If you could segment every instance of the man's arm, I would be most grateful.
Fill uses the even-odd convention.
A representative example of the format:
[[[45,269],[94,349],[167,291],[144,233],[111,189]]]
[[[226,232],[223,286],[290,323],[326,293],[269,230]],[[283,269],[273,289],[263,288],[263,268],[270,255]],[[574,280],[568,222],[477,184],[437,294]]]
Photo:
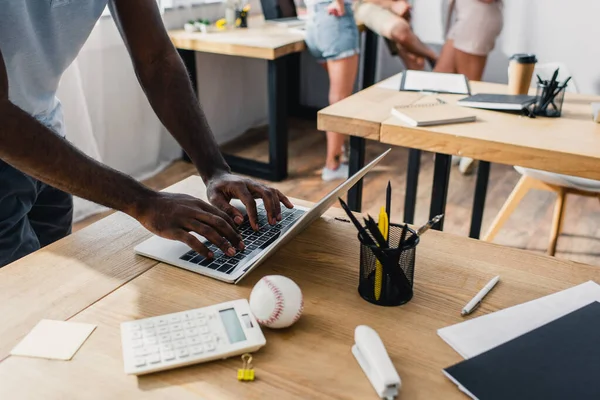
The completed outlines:
[[[4,59],[0,50],[0,159],[20,170],[52,186],[92,201],[124,212],[137,219],[152,232],[171,239],[183,241],[200,253],[207,256],[209,250],[188,232],[193,231],[202,234],[226,252],[234,252],[229,243],[242,248],[241,239],[235,231],[233,221],[224,213],[212,206],[190,196],[168,194],[155,192],[142,185],[130,177],[100,163],[87,156],[15,105],[9,101],[9,84]]]
[[[233,198],[239,198],[246,206],[251,224],[257,229],[256,205],[253,198],[262,198],[271,224],[275,224],[277,219],[281,218],[280,201],[288,207],[293,207],[288,199],[279,191],[250,180],[232,175],[228,166],[223,158],[191,85],[189,77],[181,59],[171,42],[165,29],[155,0],[111,0],[109,4],[112,14],[130,53],[137,77],[153,109],[163,124],[186,152],[197,168],[207,186],[209,198],[212,203],[230,215],[236,222],[241,223],[242,216],[237,209],[228,203]]]

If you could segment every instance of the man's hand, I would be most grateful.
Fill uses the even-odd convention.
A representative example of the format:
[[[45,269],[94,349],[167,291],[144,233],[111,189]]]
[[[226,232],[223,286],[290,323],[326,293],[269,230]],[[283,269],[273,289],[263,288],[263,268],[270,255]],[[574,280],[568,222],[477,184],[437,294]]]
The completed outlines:
[[[343,1],[333,1],[328,7],[328,13],[337,17],[342,17],[345,13],[345,6]]]
[[[398,1],[393,1],[390,6],[390,11],[397,15],[401,17],[403,17],[407,16],[410,12],[412,7],[404,0],[396,0]]]
[[[213,255],[201,241],[189,232],[194,232],[203,236],[229,256],[235,256],[235,248],[242,251],[244,247],[241,236],[237,233],[234,222],[227,214],[213,206],[199,199],[187,195],[158,192],[141,201],[137,211],[132,214],[143,226],[153,233],[168,239],[181,241],[203,256],[211,258]]]
[[[276,224],[281,218],[281,211],[280,202],[290,209],[294,207],[286,196],[282,194],[278,189],[271,188],[247,178],[241,177],[228,173],[224,173],[218,175],[207,181],[207,193],[209,201],[215,206],[226,213],[235,223],[240,224],[243,222],[243,214],[229,203],[233,198],[237,198],[242,201],[246,208],[251,226],[255,230],[259,229],[256,204],[254,199],[261,198],[266,209],[269,223],[272,225]]]

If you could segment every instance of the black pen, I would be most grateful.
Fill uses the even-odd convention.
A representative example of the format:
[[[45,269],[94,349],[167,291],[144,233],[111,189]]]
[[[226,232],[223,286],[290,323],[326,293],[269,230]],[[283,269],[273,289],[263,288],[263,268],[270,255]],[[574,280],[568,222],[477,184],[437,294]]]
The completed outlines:
[[[392,226],[391,225],[391,196],[392,190],[390,181],[388,181],[388,183],[386,191],[386,211],[388,222],[388,226]],[[386,240],[388,244],[388,248],[389,246],[389,234],[390,228],[388,227],[388,234]]]

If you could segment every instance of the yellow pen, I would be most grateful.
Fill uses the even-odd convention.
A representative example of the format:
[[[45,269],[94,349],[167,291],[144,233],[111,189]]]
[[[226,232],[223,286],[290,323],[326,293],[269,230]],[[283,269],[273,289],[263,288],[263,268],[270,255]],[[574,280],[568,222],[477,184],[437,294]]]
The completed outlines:
[[[388,240],[389,226],[389,222],[387,213],[385,207],[381,207],[379,215],[378,223],[378,227],[383,237],[386,241]],[[383,267],[378,259],[376,262],[375,280],[374,289],[375,299],[378,301],[381,295],[383,272]]]

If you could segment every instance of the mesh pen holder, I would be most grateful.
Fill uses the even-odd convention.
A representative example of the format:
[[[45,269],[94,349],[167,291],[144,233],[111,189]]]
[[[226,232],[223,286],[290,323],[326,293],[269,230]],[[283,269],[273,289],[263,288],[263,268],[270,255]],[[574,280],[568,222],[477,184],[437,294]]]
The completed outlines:
[[[361,297],[371,303],[383,306],[396,306],[404,304],[411,300],[413,295],[413,285],[416,251],[419,239],[415,231],[409,228],[406,235],[407,239],[402,248],[392,247],[387,249],[365,244],[359,234],[359,239],[361,243],[360,254],[360,271],[358,291]],[[390,246],[397,246],[402,232],[402,225],[389,224],[389,240]],[[381,287],[379,294],[376,287],[378,260],[381,266]],[[379,261],[376,254],[382,258],[383,262]]]
[[[563,103],[565,94],[565,87],[557,88],[552,88],[545,84],[537,83],[536,103],[534,109],[534,114],[538,116],[551,117],[561,117]]]

